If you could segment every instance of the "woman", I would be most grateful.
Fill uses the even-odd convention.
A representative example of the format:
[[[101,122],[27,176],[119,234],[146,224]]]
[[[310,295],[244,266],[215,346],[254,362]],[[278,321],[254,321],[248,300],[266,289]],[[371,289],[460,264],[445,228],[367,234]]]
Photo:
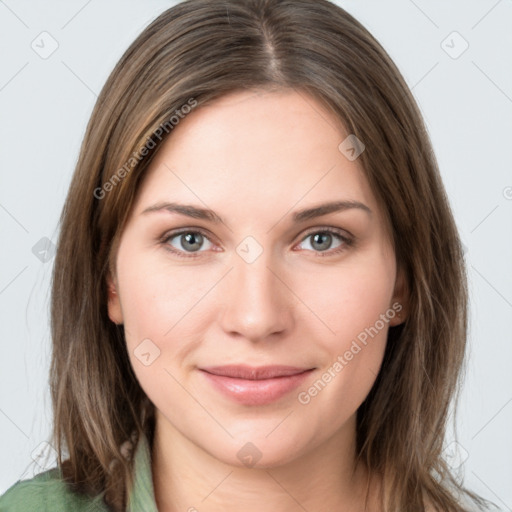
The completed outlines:
[[[379,43],[348,13],[327,1],[227,0],[189,0],[169,9],[144,30],[121,59],[102,90],[89,124],[63,213],[53,279],[51,385],[54,410],[54,442],[59,454],[59,467],[13,486],[0,501],[0,510],[26,510],[46,502],[44,510],[178,511],[263,510],[465,511],[470,498],[481,507],[485,501],[462,487],[441,455],[449,406],[456,395],[465,352],[467,295],[461,246],[420,111],[401,75]]]

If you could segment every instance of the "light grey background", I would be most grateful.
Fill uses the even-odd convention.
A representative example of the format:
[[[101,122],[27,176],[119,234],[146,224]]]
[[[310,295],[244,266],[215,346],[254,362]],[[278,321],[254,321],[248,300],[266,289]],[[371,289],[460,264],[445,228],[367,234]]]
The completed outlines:
[[[414,0],[372,1],[345,0],[337,2],[363,23],[390,53],[410,86],[423,112],[465,247],[471,290],[471,354],[457,424],[459,445],[453,445],[453,431],[446,442],[449,458],[470,488],[510,511],[512,506],[512,333],[512,28],[512,2],[508,0],[438,1]],[[51,449],[48,462],[37,458],[50,432],[51,412],[47,381],[50,350],[48,319],[49,281],[53,259],[41,239],[57,240],[58,219],[85,129],[95,99],[116,61],[137,35],[155,17],[176,2],[162,1],[24,1],[0,0],[0,142],[1,185],[0,190],[1,259],[0,264],[0,434],[0,493],[17,481],[52,465]],[[59,47],[48,57],[53,44]]]

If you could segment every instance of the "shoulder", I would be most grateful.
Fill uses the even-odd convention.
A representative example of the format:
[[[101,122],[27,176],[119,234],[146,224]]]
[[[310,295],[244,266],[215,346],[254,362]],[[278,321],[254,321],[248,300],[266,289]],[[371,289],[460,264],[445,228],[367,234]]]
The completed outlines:
[[[58,468],[53,468],[26,480],[18,481],[5,492],[0,498],[0,512],[66,512],[70,511],[77,512],[109,512],[100,496],[93,498],[80,495],[72,491],[70,487],[60,478],[60,472]]]

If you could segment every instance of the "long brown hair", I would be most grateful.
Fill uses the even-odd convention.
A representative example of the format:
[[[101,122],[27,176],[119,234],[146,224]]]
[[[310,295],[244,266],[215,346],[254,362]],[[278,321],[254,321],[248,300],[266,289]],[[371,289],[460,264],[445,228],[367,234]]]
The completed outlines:
[[[482,505],[485,501],[462,487],[442,456],[450,404],[460,391],[466,344],[467,294],[463,252],[427,132],[416,103],[401,74],[383,48],[361,24],[341,8],[325,0],[187,0],[165,11],[142,32],[118,62],[99,96],[87,129],[63,211],[53,277],[51,317],[53,348],[50,382],[54,412],[54,442],[63,476],[77,492],[93,495],[104,492],[104,499],[113,511],[124,511],[132,484],[133,462],[120,447],[131,438],[135,445],[142,434],[152,440],[155,409],[141,388],[130,366],[122,326],[114,325],[108,318],[106,278],[146,168],[175,124],[187,112],[231,92],[246,89],[291,89],[314,96],[367,146],[360,158],[370,185],[390,225],[397,263],[404,273],[409,293],[408,318],[405,324],[390,329],[383,363],[372,390],[357,413],[357,455],[373,471],[383,475],[385,512],[423,511],[425,501],[442,511],[465,511],[455,495],[465,495]]]

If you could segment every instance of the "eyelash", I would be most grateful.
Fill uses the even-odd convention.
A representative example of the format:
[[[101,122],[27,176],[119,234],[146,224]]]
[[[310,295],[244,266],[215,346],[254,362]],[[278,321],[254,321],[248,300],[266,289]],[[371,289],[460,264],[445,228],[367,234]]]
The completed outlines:
[[[305,234],[299,243],[303,242],[309,237],[316,234],[320,234],[328,233],[337,236],[343,243],[341,246],[333,250],[319,251],[314,251],[317,257],[326,257],[336,255],[346,250],[350,247],[354,245],[355,241],[353,237],[344,235],[340,230],[328,227],[324,227],[319,229],[317,228]],[[160,243],[164,246],[164,248],[178,257],[187,258],[195,258],[200,257],[201,253],[206,251],[198,251],[194,253],[187,253],[183,251],[179,251],[171,247],[168,242],[172,239],[177,237],[183,234],[198,233],[209,240],[212,243],[208,235],[201,228],[189,228],[167,233],[160,239]]]

